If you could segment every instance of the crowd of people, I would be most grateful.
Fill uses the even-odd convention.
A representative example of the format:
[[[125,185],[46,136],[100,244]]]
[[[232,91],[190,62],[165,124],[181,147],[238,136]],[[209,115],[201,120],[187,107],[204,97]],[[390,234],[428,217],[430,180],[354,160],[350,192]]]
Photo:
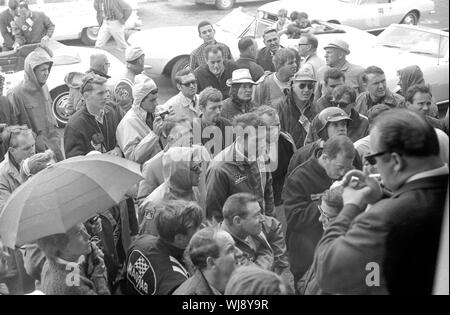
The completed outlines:
[[[2,144],[4,157],[0,165],[0,211],[4,208],[10,195],[28,179],[50,165],[72,157],[96,154],[109,154],[141,164],[143,180],[129,191],[120,203],[86,222],[81,222],[62,234],[50,235],[20,247],[3,249],[0,238],[0,294],[25,294],[38,290],[46,294],[237,295],[293,294],[431,294],[448,186],[448,114],[442,119],[419,67],[415,65],[399,70],[400,93],[387,89],[385,71],[375,65],[366,69],[345,60],[352,47],[339,38],[325,44],[325,61],[317,55],[318,39],[307,31],[310,26],[307,15],[297,12],[286,25],[286,11],[280,11],[280,23],[264,32],[265,47],[259,50],[255,38],[243,37],[237,44],[241,55],[235,61],[228,46],[216,41],[214,26],[206,20],[198,24],[198,34],[205,42],[191,53],[190,67],[177,72],[175,79],[179,93],[163,104],[158,104],[158,85],[143,72],[145,55],[140,48],[126,45],[124,75],[119,78],[108,77],[108,58],[100,52],[90,57],[91,68],[85,73],[68,73],[66,77],[73,114],[65,127],[62,139],[51,111],[51,100],[46,83],[53,64],[48,49],[39,46],[25,58],[25,78],[1,100]],[[126,10],[115,1],[95,0],[107,21],[126,20]],[[285,33],[299,34],[298,49],[280,47],[280,36]],[[68,283],[66,277],[74,264],[79,268],[80,282]],[[380,272],[366,279],[374,263]],[[117,27],[110,23],[104,27],[111,31]],[[121,180],[110,173],[111,181]]]

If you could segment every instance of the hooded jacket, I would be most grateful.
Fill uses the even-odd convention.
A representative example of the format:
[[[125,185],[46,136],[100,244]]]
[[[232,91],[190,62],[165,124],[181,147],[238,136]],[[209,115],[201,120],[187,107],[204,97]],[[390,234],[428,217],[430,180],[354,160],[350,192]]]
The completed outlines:
[[[163,154],[163,169],[164,183],[152,192],[142,203],[139,208],[140,233],[143,234],[159,235],[155,225],[156,214],[160,209],[154,206],[166,200],[180,200],[198,202],[200,197],[200,193],[197,186],[197,183],[193,183],[191,177],[191,162],[193,158],[196,163],[201,158],[202,150],[198,147],[173,147]]]
[[[38,152],[44,152],[47,147],[51,148],[55,153],[58,160],[62,160],[62,154],[60,148],[59,137],[56,132],[57,122],[51,111],[52,102],[48,87],[46,84],[42,86],[39,84],[33,69],[44,64],[50,64],[50,70],[53,64],[48,52],[39,47],[36,50],[29,54],[25,60],[24,67],[24,79],[8,93],[8,98],[11,104],[12,109],[11,116],[11,125],[27,125],[38,137],[36,144],[36,148]]]
[[[116,133],[117,142],[119,146],[124,154],[125,158],[141,164],[147,161],[158,153],[161,149],[158,136],[153,132],[151,128],[146,122],[148,115],[151,115],[141,108],[141,104],[144,99],[152,90],[156,88],[156,84],[151,79],[147,77],[142,81],[137,77],[137,81],[133,89],[133,94],[134,102],[131,109],[126,114],[120,122],[117,128]]]

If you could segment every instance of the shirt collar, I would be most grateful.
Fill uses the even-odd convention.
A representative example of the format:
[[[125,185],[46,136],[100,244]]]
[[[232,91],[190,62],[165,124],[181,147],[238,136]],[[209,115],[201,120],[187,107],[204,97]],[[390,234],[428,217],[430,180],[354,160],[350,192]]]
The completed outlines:
[[[406,182],[407,183],[421,179],[426,178],[440,176],[449,174],[449,169],[447,164],[444,164],[444,166],[427,171],[418,173],[409,178]]]

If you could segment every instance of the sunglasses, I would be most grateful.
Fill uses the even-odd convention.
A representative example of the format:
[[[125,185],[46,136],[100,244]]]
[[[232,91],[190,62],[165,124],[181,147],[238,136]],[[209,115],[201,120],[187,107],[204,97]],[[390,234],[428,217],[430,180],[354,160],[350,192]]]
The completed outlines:
[[[154,95],[158,94],[158,89],[155,89],[151,91],[148,93]]]
[[[192,85],[195,85],[193,86],[197,85],[197,81],[195,79],[194,81],[190,81],[183,83],[180,84],[187,87],[188,87]]]
[[[386,155],[384,154],[391,153],[388,151],[384,151],[376,153],[368,155],[367,155],[364,157],[367,162],[371,165],[376,165],[377,163],[377,162],[375,158],[381,156]]]
[[[303,90],[304,89],[307,87],[310,90],[312,90],[314,87],[315,86],[314,83],[300,83],[298,86],[299,88]]]

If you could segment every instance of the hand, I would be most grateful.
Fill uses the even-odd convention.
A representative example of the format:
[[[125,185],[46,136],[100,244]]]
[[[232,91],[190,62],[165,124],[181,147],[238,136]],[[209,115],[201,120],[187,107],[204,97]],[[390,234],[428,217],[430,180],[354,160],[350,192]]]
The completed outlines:
[[[164,120],[160,117],[162,116],[157,115],[156,116],[153,122],[153,131],[159,136],[161,133]]]
[[[344,205],[349,204],[354,204],[358,206],[362,210],[364,210],[368,204],[373,204],[380,200],[382,196],[382,191],[378,182],[368,176],[362,172],[358,170],[352,170],[347,173],[344,177],[342,184],[343,188],[344,186],[343,197]]]
[[[89,274],[91,278],[100,277],[104,277],[106,268],[104,262],[104,255],[103,253],[96,244],[91,242],[90,247],[91,245],[91,252],[88,256],[87,258],[88,270],[88,274]]]
[[[90,230],[92,234],[96,235],[100,235],[100,234],[102,231],[101,218],[97,216],[89,220],[85,223],[85,225],[89,232]]]
[[[7,270],[7,261],[6,259],[9,255],[7,253],[3,251],[3,245],[0,239],[0,277],[1,279],[2,275],[6,274]]]
[[[115,147],[114,149],[106,153],[106,154],[119,157],[122,157],[122,153],[119,147]]]
[[[12,47],[12,49],[16,51],[20,46],[20,44],[18,43],[14,43]]]
[[[24,160],[22,167],[23,170],[27,176],[29,176],[34,175],[43,170],[49,166],[55,163],[55,156],[52,150],[47,150],[43,153],[38,153]]]
[[[49,41],[50,39],[51,38],[47,35],[46,35],[42,37],[41,42],[41,43],[45,43]]]

